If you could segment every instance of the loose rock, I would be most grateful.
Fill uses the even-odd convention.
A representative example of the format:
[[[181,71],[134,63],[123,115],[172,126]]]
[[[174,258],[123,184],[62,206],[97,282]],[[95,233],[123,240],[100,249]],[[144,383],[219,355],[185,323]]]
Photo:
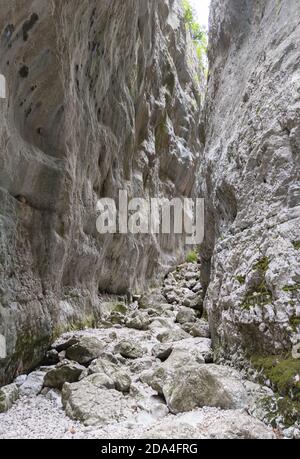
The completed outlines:
[[[3,413],[7,411],[12,407],[14,402],[18,399],[19,395],[19,390],[17,385],[15,384],[11,384],[0,388],[0,413]]]
[[[130,359],[135,359],[140,358],[142,357],[144,353],[142,348],[136,343],[130,340],[121,340],[115,348],[115,353],[119,353],[122,357]]]
[[[92,336],[83,336],[74,344],[66,349],[66,358],[84,365],[89,363],[93,360],[100,356],[101,352],[103,352],[104,346],[98,339]]]

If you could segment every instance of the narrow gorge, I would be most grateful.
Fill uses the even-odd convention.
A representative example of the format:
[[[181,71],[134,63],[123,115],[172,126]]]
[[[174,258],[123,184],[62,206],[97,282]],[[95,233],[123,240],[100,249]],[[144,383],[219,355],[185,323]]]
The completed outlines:
[[[192,5],[202,4],[200,0],[83,0],[0,0],[0,427],[0,438],[185,439],[300,439],[300,15],[300,0],[211,0],[207,52],[205,29],[197,23]],[[127,195],[126,211],[140,210],[141,202],[204,202],[204,238],[200,244],[187,245],[189,208],[183,207],[184,231],[122,231],[99,234],[100,200],[115,201],[119,212],[123,211],[120,192]],[[121,229],[121,212],[116,222]]]

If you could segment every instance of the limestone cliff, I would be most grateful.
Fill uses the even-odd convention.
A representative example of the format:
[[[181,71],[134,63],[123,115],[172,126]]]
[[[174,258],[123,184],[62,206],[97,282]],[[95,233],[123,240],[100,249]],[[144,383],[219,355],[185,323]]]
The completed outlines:
[[[47,347],[54,332],[72,324],[94,323],[102,312],[99,293],[108,292],[119,294],[142,289],[162,276],[184,256],[183,241],[165,237],[100,236],[96,230],[96,202],[101,197],[117,198],[119,189],[127,189],[130,197],[154,196],[159,197],[190,196],[193,192],[196,170],[201,149],[198,133],[200,110],[200,85],[179,2],[172,0],[1,0],[0,29],[0,71],[6,78],[8,97],[0,102],[0,333],[6,337],[8,357],[0,362],[0,384],[35,365]]]
[[[205,111],[206,145],[200,172],[200,188],[207,198],[206,242],[202,248],[203,277],[209,285],[206,301],[217,355],[232,358],[241,354],[245,356],[290,353],[293,345],[299,342],[300,258],[299,246],[300,236],[300,76],[299,72],[300,58],[299,45],[300,41],[299,0],[258,1],[254,0],[213,0],[211,8],[210,47],[209,52],[210,72]]]

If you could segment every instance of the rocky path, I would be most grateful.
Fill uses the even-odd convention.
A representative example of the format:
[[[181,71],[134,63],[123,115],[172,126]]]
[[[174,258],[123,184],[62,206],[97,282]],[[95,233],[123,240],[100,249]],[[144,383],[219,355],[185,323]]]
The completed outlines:
[[[162,289],[156,290],[127,306],[123,303],[115,304],[106,317],[101,328],[65,334],[56,341],[47,355],[46,364],[28,375],[18,377],[12,385],[0,389],[0,411],[7,411],[0,414],[0,438],[201,438],[276,438],[274,431],[259,419],[263,419],[262,401],[267,397],[272,397],[272,391],[244,379],[240,373],[228,367],[214,364],[208,324],[202,316],[201,286],[199,282],[197,265],[185,264],[168,276]]]

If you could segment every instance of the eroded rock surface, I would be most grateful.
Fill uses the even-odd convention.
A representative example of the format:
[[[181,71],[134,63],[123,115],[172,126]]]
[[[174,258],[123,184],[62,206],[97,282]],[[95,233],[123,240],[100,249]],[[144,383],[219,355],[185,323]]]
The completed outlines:
[[[300,140],[299,69],[300,57],[297,46],[300,36],[298,0],[257,2],[252,0],[213,0],[211,8],[210,44],[209,49],[210,73],[204,120],[206,128],[206,145],[199,173],[201,192],[207,197],[206,242],[202,247],[202,276],[209,285],[205,303],[209,316],[216,353],[230,359],[236,354],[279,354],[291,352],[292,345],[298,341],[299,327],[300,233],[300,165],[299,156]]]
[[[200,110],[201,75],[186,29],[179,1],[159,0],[100,1],[96,0],[2,0],[1,5],[0,28],[0,70],[6,77],[8,98],[0,101],[0,203],[1,253],[0,284],[0,333],[6,336],[7,358],[0,362],[0,385],[8,382],[19,372],[30,370],[37,365],[54,336],[70,328],[78,329],[96,324],[104,308],[97,292],[102,291],[124,294],[144,289],[149,283],[157,280],[184,258],[183,238],[175,237],[99,235],[96,229],[96,204],[100,197],[118,198],[119,190],[127,190],[129,197],[164,197],[192,196],[201,145],[197,135]]]

